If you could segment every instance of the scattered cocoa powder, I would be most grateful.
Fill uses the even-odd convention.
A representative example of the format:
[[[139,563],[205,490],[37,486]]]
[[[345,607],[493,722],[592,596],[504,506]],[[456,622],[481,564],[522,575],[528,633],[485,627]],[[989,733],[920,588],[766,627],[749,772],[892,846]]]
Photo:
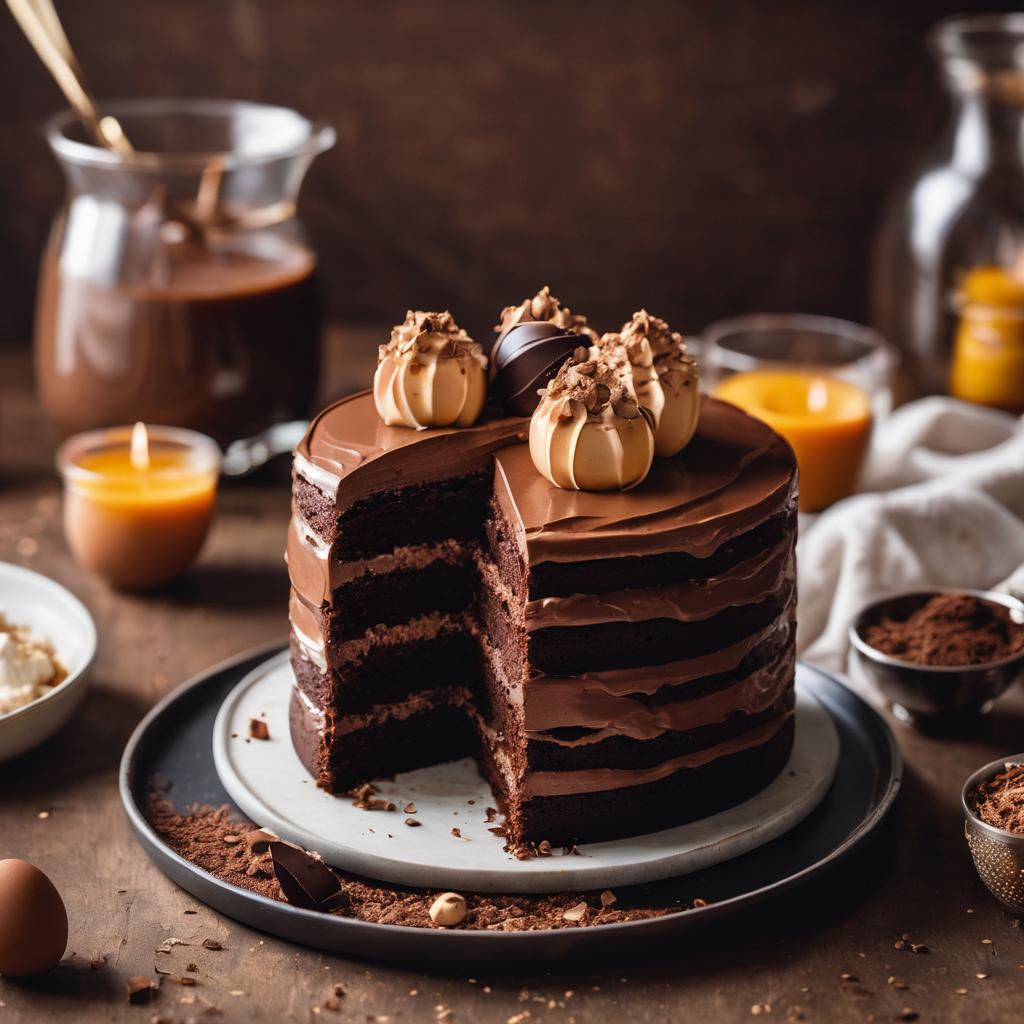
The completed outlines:
[[[1024,834],[1024,765],[1007,764],[1003,770],[991,779],[981,783],[975,788],[972,801],[973,809],[981,820],[997,828],[1016,834]]]
[[[159,793],[151,795],[146,815],[157,832],[180,856],[227,883],[285,903],[276,877],[250,873],[252,863],[266,854],[254,854],[246,843],[225,844],[224,835],[248,833],[258,827],[233,815],[228,805],[218,808],[198,807],[181,814]],[[534,896],[465,893],[467,915],[460,927],[471,930],[514,931],[585,927],[664,916],[689,909],[683,904],[615,909],[602,900],[600,893],[570,893]],[[332,912],[370,922],[432,928],[429,910],[438,893],[377,883],[339,871],[334,871],[347,898],[345,906]],[[585,916],[577,908],[583,903],[587,909]],[[575,911],[566,919],[567,911]]]
[[[935,666],[954,666],[977,665],[1000,660],[1024,651],[1024,624],[1013,621],[1010,608],[969,595],[940,593],[932,597],[904,619],[886,617],[864,629],[864,639],[869,645],[886,655],[917,664]]]

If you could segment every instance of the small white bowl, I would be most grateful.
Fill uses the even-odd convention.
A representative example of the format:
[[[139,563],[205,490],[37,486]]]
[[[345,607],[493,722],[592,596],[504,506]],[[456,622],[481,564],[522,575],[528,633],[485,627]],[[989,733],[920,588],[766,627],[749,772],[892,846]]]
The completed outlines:
[[[69,719],[85,695],[88,675],[96,653],[96,627],[86,607],[63,586],[33,571],[0,561],[0,611],[12,625],[26,626],[35,634],[51,643],[68,674],[61,683],[30,704],[0,716],[0,762],[8,761],[39,745],[58,731]]]

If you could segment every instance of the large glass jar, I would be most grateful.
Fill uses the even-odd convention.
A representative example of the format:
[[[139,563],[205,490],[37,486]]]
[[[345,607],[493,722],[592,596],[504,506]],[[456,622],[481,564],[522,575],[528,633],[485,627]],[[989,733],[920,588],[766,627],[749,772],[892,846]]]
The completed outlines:
[[[220,100],[158,100],[112,104],[108,111],[117,117],[136,152],[123,156],[95,146],[72,113],[58,115],[47,124],[47,138],[65,173],[69,189],[42,260],[36,320],[35,349],[38,390],[43,407],[59,435],[138,421],[198,429],[225,443],[254,434],[276,422],[305,415],[314,394],[319,366],[320,325],[314,257],[294,213],[303,176],[315,156],[333,143],[333,131],[284,108]]]
[[[960,325],[965,282],[977,269],[988,275],[1000,269],[1012,278],[1024,273],[1024,14],[959,17],[940,22],[928,37],[952,102],[948,124],[906,183],[895,192],[878,237],[872,276],[873,319],[884,335],[903,351],[913,388],[920,393],[937,393],[949,390],[951,356]]]

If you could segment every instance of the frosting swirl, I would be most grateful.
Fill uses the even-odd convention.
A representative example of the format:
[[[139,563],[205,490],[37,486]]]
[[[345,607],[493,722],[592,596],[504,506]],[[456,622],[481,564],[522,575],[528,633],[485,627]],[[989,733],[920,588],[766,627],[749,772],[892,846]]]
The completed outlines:
[[[512,328],[519,324],[533,322],[549,322],[560,328],[584,336],[594,342],[598,341],[598,334],[588,325],[587,317],[581,314],[573,314],[569,308],[561,304],[560,300],[552,295],[549,286],[545,285],[534,297],[525,299],[518,305],[504,307],[499,317],[499,323],[494,329],[500,336],[496,346],[496,351],[501,344],[503,336]]]
[[[530,454],[536,468],[550,482],[563,489],[592,491],[627,490],[643,481],[650,469],[654,453],[654,437],[647,413],[639,404],[629,375],[624,366],[606,359],[598,347],[587,349],[580,346],[548,385],[531,420],[529,439]]]
[[[486,358],[480,345],[456,324],[450,312],[439,313],[408,310],[404,323],[394,326],[389,343],[380,347],[378,367],[374,379],[374,401],[379,414],[386,426],[403,426],[422,430],[429,427],[470,426],[478,419],[486,399]]]

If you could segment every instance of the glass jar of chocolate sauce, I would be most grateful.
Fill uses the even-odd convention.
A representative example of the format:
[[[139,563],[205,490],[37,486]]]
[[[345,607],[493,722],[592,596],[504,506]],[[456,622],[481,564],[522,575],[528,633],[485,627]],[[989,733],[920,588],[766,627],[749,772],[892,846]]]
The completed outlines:
[[[55,222],[41,266],[35,337],[37,384],[42,405],[59,435],[140,420],[201,430],[224,444],[253,435],[274,423],[307,415],[319,369],[320,322],[315,257],[294,214],[299,188],[313,158],[333,145],[334,131],[284,108],[222,100],[150,100],[109,104],[135,151],[123,156],[96,146],[71,112],[55,116],[46,125],[47,138],[67,177],[68,197]]]

